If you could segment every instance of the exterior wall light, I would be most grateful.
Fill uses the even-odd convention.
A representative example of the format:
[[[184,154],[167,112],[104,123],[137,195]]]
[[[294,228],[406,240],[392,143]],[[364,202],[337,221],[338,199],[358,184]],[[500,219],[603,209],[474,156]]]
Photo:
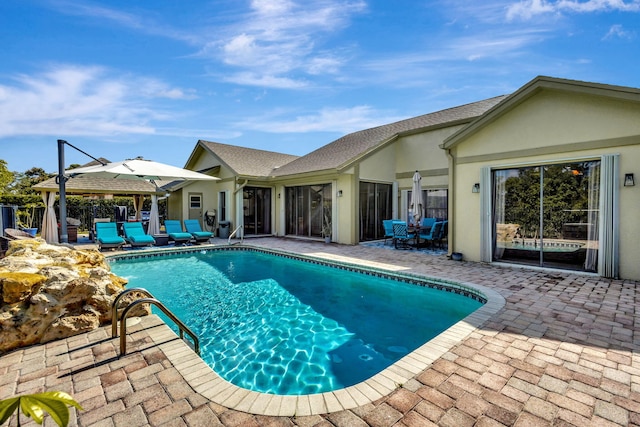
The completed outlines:
[[[624,182],[624,186],[635,186],[634,175],[633,173],[628,173],[626,174],[625,175]]]
[[[472,193],[479,193],[480,191],[480,185],[479,183],[475,183],[472,188]]]
[[[337,195],[338,197],[342,197],[343,193],[343,192],[342,190],[338,190]]]

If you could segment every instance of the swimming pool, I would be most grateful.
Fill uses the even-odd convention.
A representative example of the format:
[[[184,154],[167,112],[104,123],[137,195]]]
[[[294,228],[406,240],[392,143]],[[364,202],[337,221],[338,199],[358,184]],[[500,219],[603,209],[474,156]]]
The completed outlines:
[[[230,249],[182,251],[178,254],[158,254],[116,258],[111,261],[112,272],[129,279],[129,287],[146,287],[200,336],[203,359],[223,378],[241,387],[266,393],[290,395],[321,393],[346,387],[363,381],[391,365],[481,306],[485,298],[474,289],[450,283],[429,281],[407,275],[396,275],[371,269],[364,271],[353,266],[339,264],[332,266],[313,260],[238,248]],[[443,309],[434,317],[432,310]]]

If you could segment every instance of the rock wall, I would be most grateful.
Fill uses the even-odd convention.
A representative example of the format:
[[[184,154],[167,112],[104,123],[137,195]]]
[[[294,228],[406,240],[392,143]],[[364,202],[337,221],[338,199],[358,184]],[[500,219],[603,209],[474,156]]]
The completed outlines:
[[[103,254],[95,250],[77,250],[68,246],[50,245],[41,239],[12,240],[5,257],[0,260],[0,354],[16,348],[68,337],[89,331],[111,321],[111,305],[115,297],[125,288],[126,280],[113,274]],[[148,313],[148,309],[136,315]]]

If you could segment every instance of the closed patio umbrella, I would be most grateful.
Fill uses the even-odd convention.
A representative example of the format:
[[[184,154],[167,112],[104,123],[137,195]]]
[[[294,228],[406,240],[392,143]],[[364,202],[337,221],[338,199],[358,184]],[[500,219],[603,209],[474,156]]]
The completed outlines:
[[[420,174],[417,169],[413,177],[412,194],[411,193],[410,207],[413,218],[414,224],[418,225],[422,217],[423,201],[422,196],[421,179],[422,179]]]
[[[148,234],[152,235],[160,233],[159,216],[158,203],[158,196],[152,193],[151,198],[151,207],[149,217]]]
[[[59,243],[57,224],[57,220],[54,208],[54,204],[56,196],[54,192],[47,192],[43,191],[41,195],[46,207],[44,217],[42,224],[41,236],[44,238],[47,243]]]

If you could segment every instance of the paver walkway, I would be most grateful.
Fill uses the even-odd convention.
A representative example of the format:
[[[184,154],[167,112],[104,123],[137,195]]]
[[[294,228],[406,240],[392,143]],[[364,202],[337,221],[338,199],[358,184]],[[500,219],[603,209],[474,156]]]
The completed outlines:
[[[160,345],[150,337],[167,328],[153,315],[130,327],[128,355],[118,359],[118,341],[111,339],[109,327],[67,339],[15,351],[0,357],[0,399],[18,394],[54,390],[67,391],[82,404],[84,411],[72,411],[71,426],[299,426],[303,427],[414,426],[640,426],[640,282],[606,279],[567,272],[533,270],[455,261],[414,252],[273,238],[247,240],[248,244],[331,258],[349,259],[353,262],[387,264],[418,274],[475,283],[494,289],[506,299],[506,305],[490,320],[416,376],[388,395],[370,404],[329,414],[295,417],[271,417],[234,410],[216,404],[194,391],[169,359],[177,353],[188,351],[181,341],[167,337],[167,343]],[[45,426],[56,425],[47,417]]]

